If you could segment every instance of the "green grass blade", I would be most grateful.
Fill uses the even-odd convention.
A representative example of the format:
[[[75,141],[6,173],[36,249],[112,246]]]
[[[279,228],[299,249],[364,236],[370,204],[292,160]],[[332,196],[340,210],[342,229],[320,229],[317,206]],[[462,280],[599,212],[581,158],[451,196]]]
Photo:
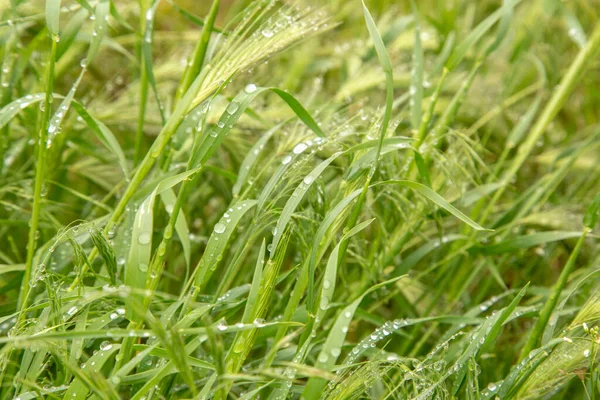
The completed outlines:
[[[53,36],[59,36],[59,25],[61,2],[60,0],[48,0],[44,3],[46,3],[45,16],[46,14],[46,25],[50,34]]]
[[[77,101],[73,101],[72,105],[77,113],[81,116],[88,126],[96,135],[106,148],[114,154],[125,177],[129,177],[129,168],[123,151],[117,139],[108,127],[103,123],[88,113],[84,106]]]
[[[28,95],[13,101],[5,106],[0,110],[0,129],[4,127],[22,110],[30,106],[39,102],[44,101],[45,97],[45,93],[38,93],[36,94]]]
[[[382,182],[380,184],[396,184],[407,187],[422,195],[437,205],[450,213],[468,225],[479,231],[489,231],[491,230],[481,227],[480,225],[473,221],[459,210],[453,206],[442,197],[434,191],[426,186],[416,182],[404,180],[391,180]]]
[[[110,6],[110,2],[107,0],[101,0],[96,4],[94,13],[95,17],[92,35],[86,59],[81,63],[85,66],[89,65],[95,58],[99,50],[101,44],[106,34],[107,28],[107,22]]]
[[[228,242],[238,223],[245,214],[256,205],[256,200],[244,200],[233,204],[223,215],[219,221],[213,226],[213,232],[209,238],[205,252],[195,269],[194,275],[192,279],[195,293],[207,282],[216,269],[219,262],[222,257]]]
[[[501,8],[491,14],[485,19],[463,39],[461,43],[457,45],[453,52],[446,63],[446,68],[449,70],[454,70],[466,55],[469,50],[491,29],[493,25],[497,23],[500,19],[513,9],[521,0],[506,0]]]
[[[158,185],[152,192],[140,205],[138,210],[135,215],[131,237],[131,243],[126,264],[124,282],[129,286],[133,288],[145,288],[149,264],[151,256],[153,229],[153,214],[154,202],[157,195],[162,193],[192,176],[198,170],[191,170],[163,180]]]
[[[179,211],[175,225],[175,228],[183,249],[186,266],[189,268],[191,256],[191,246],[189,236],[189,228],[187,224],[186,218],[183,212]],[[161,199],[164,204],[166,212],[170,215],[173,211],[176,200],[176,196],[172,189],[170,189],[161,193]]]
[[[254,306],[258,297],[258,293],[262,279],[264,260],[266,248],[266,243],[263,239],[263,242],[259,251],[254,273],[252,280],[252,285],[249,293],[244,311],[242,318],[242,322],[246,324],[253,322],[254,320],[252,313]]]
[[[491,254],[512,253],[516,251],[552,242],[578,237],[582,236],[582,232],[550,231],[521,236],[510,239],[488,246],[484,246],[479,249],[483,254]]]

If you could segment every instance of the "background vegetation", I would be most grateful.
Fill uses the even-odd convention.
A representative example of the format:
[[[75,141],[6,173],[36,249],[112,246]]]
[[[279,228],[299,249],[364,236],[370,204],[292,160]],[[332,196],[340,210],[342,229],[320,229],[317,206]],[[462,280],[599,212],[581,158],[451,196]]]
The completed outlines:
[[[599,248],[596,224],[600,210],[600,3],[596,0],[497,0],[354,1],[218,1],[6,0],[0,3],[0,398],[130,399],[320,399],[468,399],[599,398]]]

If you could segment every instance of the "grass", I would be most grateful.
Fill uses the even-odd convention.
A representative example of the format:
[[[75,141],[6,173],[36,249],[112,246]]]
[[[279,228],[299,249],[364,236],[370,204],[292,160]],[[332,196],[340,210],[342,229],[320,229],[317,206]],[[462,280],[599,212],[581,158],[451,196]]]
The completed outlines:
[[[195,1],[14,0],[0,5],[0,398],[129,399],[475,399],[600,398],[600,293],[599,289],[600,145],[600,4],[596,0],[414,1],[333,1],[321,6],[309,1]]]

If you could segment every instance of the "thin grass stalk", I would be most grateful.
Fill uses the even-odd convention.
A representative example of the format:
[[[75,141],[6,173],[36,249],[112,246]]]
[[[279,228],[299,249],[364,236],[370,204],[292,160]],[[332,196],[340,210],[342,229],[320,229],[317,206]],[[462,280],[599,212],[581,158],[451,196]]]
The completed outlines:
[[[57,45],[57,40],[52,36],[50,57],[46,74],[46,87],[42,120],[37,140],[37,159],[33,197],[32,212],[30,220],[30,227],[28,236],[26,265],[21,284],[21,289],[17,305],[17,311],[19,311],[19,321],[24,317],[23,311],[27,306],[30,290],[30,280],[32,275],[33,263],[36,247],[40,214],[42,205],[41,195],[44,181],[45,167],[46,142],[51,114],[51,101],[54,84],[54,74]]]
[[[200,36],[193,53],[190,56],[176,93],[175,102],[176,103],[181,99],[193,81],[195,77],[199,75],[201,69],[204,62],[211,34],[213,31],[214,24],[220,5],[220,0],[213,0],[210,10],[205,20]]]
[[[142,145],[144,134],[144,125],[148,98],[148,78],[145,58],[143,51],[143,44],[147,21],[146,18],[146,13],[149,8],[148,0],[140,0],[139,5],[140,8],[139,13],[140,24],[139,29],[139,40],[137,46],[138,46],[140,66],[140,77],[139,88],[140,102],[138,112],[138,116],[137,125],[134,148],[134,166],[138,164],[142,157]]]

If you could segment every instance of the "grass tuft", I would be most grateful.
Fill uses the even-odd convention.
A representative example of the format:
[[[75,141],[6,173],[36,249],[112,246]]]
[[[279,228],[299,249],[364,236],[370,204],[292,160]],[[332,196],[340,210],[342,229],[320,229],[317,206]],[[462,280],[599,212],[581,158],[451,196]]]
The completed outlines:
[[[525,399],[600,398],[600,307],[598,223],[600,216],[600,96],[600,13],[595,1],[553,1],[348,1],[214,0],[210,1],[14,0],[0,7],[0,398],[127,399]]]

